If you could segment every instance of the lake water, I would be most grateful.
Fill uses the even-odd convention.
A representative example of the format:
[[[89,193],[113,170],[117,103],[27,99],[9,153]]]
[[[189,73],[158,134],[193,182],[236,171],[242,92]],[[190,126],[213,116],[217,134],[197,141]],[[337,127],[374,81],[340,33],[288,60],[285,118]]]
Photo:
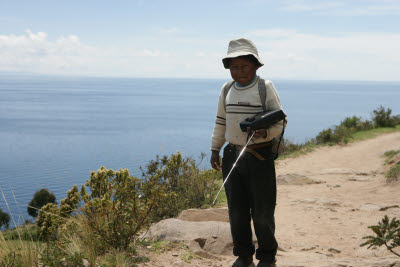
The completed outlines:
[[[27,215],[26,207],[35,192],[42,188],[47,188],[56,194],[58,201],[66,196],[66,191],[76,184],[80,187],[89,177],[90,171],[96,170],[103,165],[111,169],[128,168],[132,174],[139,175],[138,167],[143,166],[157,155],[170,154],[179,151],[188,156],[198,157],[202,151],[209,155],[210,139],[214,123],[218,97],[223,80],[173,79],[69,78],[41,77],[16,77],[10,78],[0,77],[0,189],[5,194],[0,196],[0,207],[4,212],[12,213],[18,225],[25,219],[32,219]],[[366,119],[370,117],[372,111],[381,105],[391,108],[394,114],[400,114],[400,83],[388,82],[356,82],[274,81],[289,120],[285,136],[294,142],[303,142],[315,136],[319,131],[337,124],[346,117],[356,115]],[[200,165],[207,169],[209,157]]]

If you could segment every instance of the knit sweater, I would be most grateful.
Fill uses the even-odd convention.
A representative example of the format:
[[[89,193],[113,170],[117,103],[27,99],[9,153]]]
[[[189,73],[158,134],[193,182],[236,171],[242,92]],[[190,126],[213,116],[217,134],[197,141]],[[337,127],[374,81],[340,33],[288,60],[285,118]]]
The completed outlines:
[[[240,122],[256,114],[263,112],[263,109],[258,89],[259,76],[253,82],[246,86],[241,87],[234,83],[226,96],[226,107],[224,107],[224,88],[225,84],[222,86],[218,104],[217,116],[212,137],[212,141],[211,150],[215,151],[219,151],[226,142],[237,145],[241,145],[244,146],[247,142],[247,133],[240,130]],[[272,82],[268,80],[265,80],[266,90],[267,95],[266,102],[266,110],[270,111],[282,109],[280,99]],[[276,123],[267,129],[267,137],[254,137],[250,144],[263,143],[271,140],[282,132],[283,126],[283,121],[281,121]]]

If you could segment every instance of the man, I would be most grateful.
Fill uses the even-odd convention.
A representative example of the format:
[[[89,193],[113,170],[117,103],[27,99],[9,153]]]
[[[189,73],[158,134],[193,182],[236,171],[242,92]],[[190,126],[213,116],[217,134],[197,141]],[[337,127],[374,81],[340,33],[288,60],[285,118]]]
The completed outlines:
[[[278,245],[274,235],[275,231],[274,213],[276,202],[276,181],[274,159],[271,149],[272,139],[282,133],[283,127],[283,120],[266,129],[257,130],[246,151],[239,160],[225,185],[225,189],[227,197],[231,230],[234,245],[233,254],[238,257],[232,267],[253,266],[253,255],[256,251],[256,257],[259,261],[258,267],[275,266],[275,257]],[[225,180],[238,156],[240,151],[247,142],[248,134],[240,130],[240,122],[247,118],[264,111],[277,110],[282,109],[279,97],[272,82],[263,80],[255,73],[263,64],[259,58],[257,49],[253,43],[249,40],[241,38],[233,40],[229,43],[227,56],[222,60],[225,68],[229,69],[234,82],[225,84],[222,88],[218,104],[217,117],[212,137],[212,155],[210,163],[214,169],[220,170],[219,152],[223,145],[228,142],[223,151],[222,172]],[[252,241],[251,219],[252,217],[258,244],[257,252]],[[265,82],[264,92],[266,92],[265,107],[261,99],[259,85],[263,86]]]

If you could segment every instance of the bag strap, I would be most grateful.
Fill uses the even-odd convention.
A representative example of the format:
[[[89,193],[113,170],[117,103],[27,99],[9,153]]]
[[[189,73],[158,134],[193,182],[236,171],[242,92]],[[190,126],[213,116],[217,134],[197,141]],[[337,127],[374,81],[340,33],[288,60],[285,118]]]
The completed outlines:
[[[228,93],[234,82],[234,80],[227,82],[224,87],[224,96],[223,101],[225,111],[226,109],[226,98]]]
[[[263,112],[265,112],[267,111],[266,106],[267,90],[266,92],[265,80],[261,78],[259,78],[258,84],[258,88],[259,94],[263,109]]]

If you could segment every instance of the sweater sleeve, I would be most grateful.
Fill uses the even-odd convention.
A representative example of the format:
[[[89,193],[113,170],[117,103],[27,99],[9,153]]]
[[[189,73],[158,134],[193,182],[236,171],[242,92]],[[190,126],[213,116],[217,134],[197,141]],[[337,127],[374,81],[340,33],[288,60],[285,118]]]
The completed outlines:
[[[279,96],[275,88],[275,87],[271,81],[266,81],[267,96],[266,103],[267,111],[278,110],[280,109],[283,110],[281,105]],[[273,139],[275,137],[282,133],[283,128],[284,124],[283,120],[272,125],[268,128],[268,132],[267,139],[268,141]],[[286,124],[287,122],[287,116],[286,118]]]
[[[224,105],[225,101],[224,100],[225,94],[224,96],[224,91],[225,83],[222,87],[221,92],[219,98],[218,106],[217,110],[216,119],[212,136],[212,140],[211,149],[213,151],[220,151],[220,150],[225,143],[226,142],[225,138],[226,122],[226,109]]]

